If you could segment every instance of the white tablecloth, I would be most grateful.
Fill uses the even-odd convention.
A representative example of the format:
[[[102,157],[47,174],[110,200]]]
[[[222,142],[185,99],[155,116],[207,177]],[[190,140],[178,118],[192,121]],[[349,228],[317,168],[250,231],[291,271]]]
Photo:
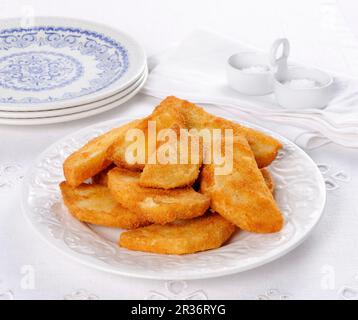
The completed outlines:
[[[158,281],[127,278],[109,274],[86,267],[64,256],[45,243],[33,230],[22,214],[20,205],[22,177],[38,154],[61,137],[91,124],[123,116],[127,117],[150,112],[158,100],[140,94],[115,110],[90,118],[63,124],[32,127],[20,127],[0,126],[0,299],[129,299],[176,298],[183,299],[194,294],[197,299],[283,299],[316,298],[331,299],[358,298],[358,256],[356,246],[358,239],[357,191],[358,185],[357,174],[358,152],[354,149],[347,149],[331,144],[307,151],[320,166],[327,183],[328,201],[323,219],[312,235],[298,248],[281,259],[260,268],[239,274],[214,279],[182,282]],[[358,77],[358,45],[354,35],[358,29],[351,14],[356,5],[353,0],[283,1],[218,1],[211,0],[189,1],[148,1],[144,0],[128,1],[108,0],[96,1],[2,0],[0,4],[0,18],[22,15],[64,15],[74,17],[83,17],[115,26],[132,34],[142,43],[149,55],[160,52],[183,39],[189,32],[198,27],[208,27],[259,47],[267,48],[273,39],[283,35],[289,38],[296,48],[293,56],[299,61]],[[275,131],[273,124],[257,122]],[[284,134],[285,127],[279,127],[280,132]]]

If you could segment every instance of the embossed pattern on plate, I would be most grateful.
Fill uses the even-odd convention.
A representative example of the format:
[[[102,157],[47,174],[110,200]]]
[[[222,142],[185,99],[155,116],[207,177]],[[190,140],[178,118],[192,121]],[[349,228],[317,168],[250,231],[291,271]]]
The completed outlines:
[[[326,195],[325,186],[320,171],[308,155],[290,141],[270,131],[258,128],[277,138],[283,143],[284,147],[270,168],[276,183],[276,199],[287,221],[282,231],[276,234],[262,235],[239,231],[230,242],[221,248],[197,254],[181,256],[168,256],[131,251],[118,247],[116,243],[105,238],[85,224],[79,222],[70,215],[61,200],[58,184],[63,180],[62,163],[67,156],[90,139],[103,133],[132,119],[122,119],[102,123],[89,127],[64,138],[48,148],[36,161],[33,168],[29,171],[24,182],[23,195],[23,206],[24,214],[43,237],[61,251],[83,263],[102,270],[122,275],[156,279],[194,279],[216,277],[248,270],[267,263],[284,255],[301,243],[313,229],[318,222],[323,212]]]

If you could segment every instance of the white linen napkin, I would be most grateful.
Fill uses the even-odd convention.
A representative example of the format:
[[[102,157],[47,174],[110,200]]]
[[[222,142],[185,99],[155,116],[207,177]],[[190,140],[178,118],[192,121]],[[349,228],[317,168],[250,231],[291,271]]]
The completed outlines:
[[[148,65],[155,65],[143,90],[144,93],[160,98],[170,95],[174,95],[201,104],[213,105],[222,110],[261,124],[270,122],[285,126],[285,132],[291,131],[288,136],[302,146],[308,148],[313,148],[329,142],[333,142],[346,147],[358,147],[358,80],[340,75],[334,75],[335,81],[335,97],[325,109],[302,109],[296,110],[286,109],[278,105],[273,94],[262,96],[246,96],[233,90],[226,84],[225,65],[229,56],[240,51],[252,51],[256,49],[210,31],[204,30],[197,30],[179,45],[169,50],[167,54],[161,54],[151,58]]]

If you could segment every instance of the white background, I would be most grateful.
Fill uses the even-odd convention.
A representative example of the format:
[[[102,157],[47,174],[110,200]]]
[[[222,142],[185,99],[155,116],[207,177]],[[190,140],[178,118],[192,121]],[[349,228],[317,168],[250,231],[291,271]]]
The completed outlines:
[[[332,145],[309,152],[315,161],[330,167],[324,178],[334,185],[328,192],[328,202],[324,218],[315,232],[303,245],[283,258],[266,266],[241,274],[216,279],[178,283],[131,279],[108,274],[85,267],[63,256],[43,242],[24,219],[19,205],[21,178],[36,156],[49,145],[65,135],[88,125],[123,115],[130,116],[148,111],[158,102],[154,99],[140,95],[118,109],[88,119],[57,125],[33,127],[18,127],[0,126],[0,298],[23,298],[27,299],[46,298],[53,299],[74,298],[79,289],[82,297],[97,297],[103,299],[139,299],[151,297],[154,290],[168,297],[184,298],[193,292],[197,292],[198,297],[216,299],[254,299],[262,295],[271,298],[317,298],[338,299],[348,295],[345,290],[352,289],[352,296],[358,298],[358,256],[355,244],[358,240],[357,229],[358,225],[356,191],[358,187],[356,169],[358,152]],[[293,55],[299,61],[358,77],[358,53],[355,36],[358,30],[356,1],[314,0],[286,1],[190,0],[167,1],[151,0],[98,0],[94,1],[76,0],[48,0],[26,1],[2,0],[0,4],[0,18],[24,15],[54,15],[82,18],[108,24],[132,34],[144,47],[148,55],[156,54],[179,42],[193,30],[199,27],[206,27],[262,48],[268,48],[274,38],[288,36],[294,48]],[[333,176],[341,171],[348,177],[347,181],[335,180]]]

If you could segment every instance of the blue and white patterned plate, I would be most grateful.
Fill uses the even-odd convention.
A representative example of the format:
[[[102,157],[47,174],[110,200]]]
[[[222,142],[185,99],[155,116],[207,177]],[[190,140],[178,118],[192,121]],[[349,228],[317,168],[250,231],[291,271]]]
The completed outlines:
[[[9,111],[33,111],[50,110],[69,107],[101,100],[119,92],[133,83],[139,78],[146,66],[146,59],[143,49],[128,35],[105,26],[84,21],[64,18],[43,18],[36,18],[34,26],[22,28],[19,19],[2,20],[0,26],[0,110]]]

